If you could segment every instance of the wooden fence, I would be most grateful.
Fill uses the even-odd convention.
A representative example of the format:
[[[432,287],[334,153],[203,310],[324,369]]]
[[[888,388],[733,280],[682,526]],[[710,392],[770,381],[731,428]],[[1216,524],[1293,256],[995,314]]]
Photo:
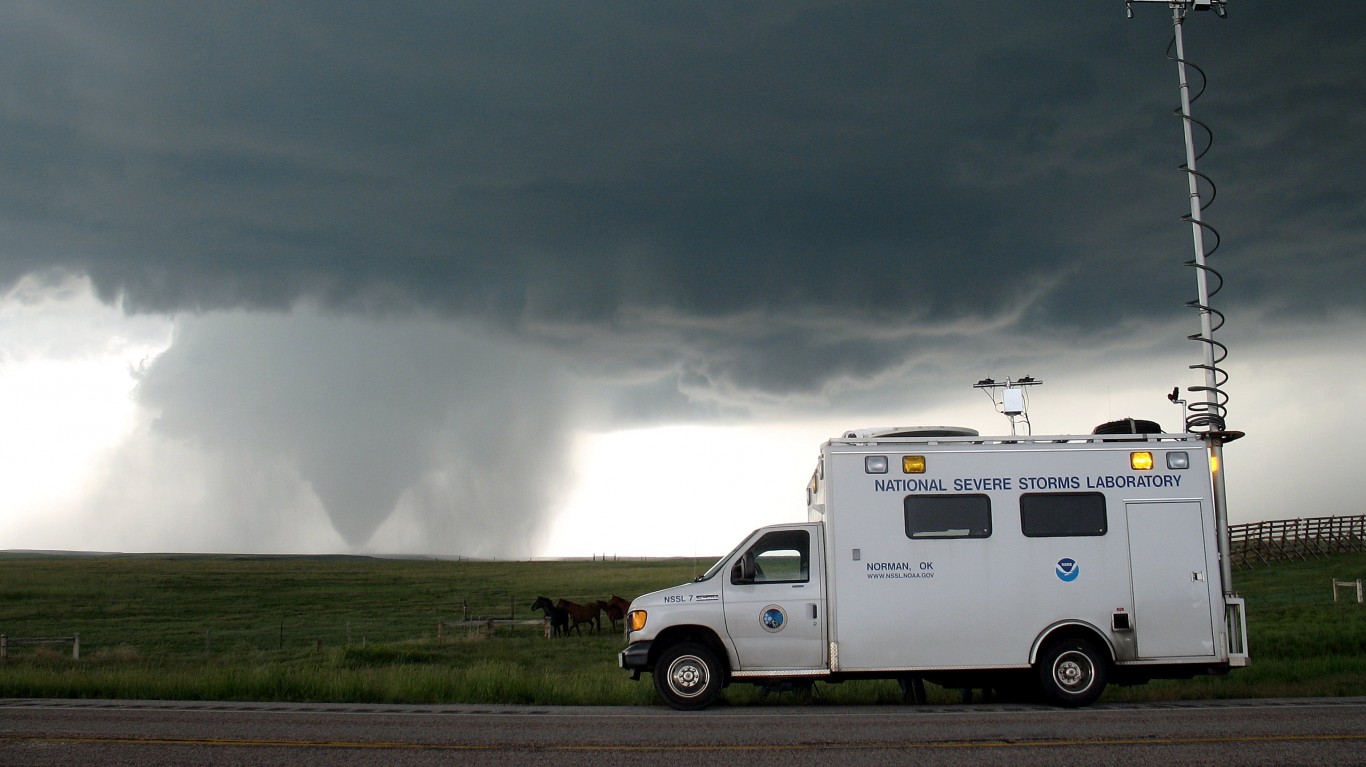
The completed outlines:
[[[1333,554],[1366,551],[1366,515],[1323,517],[1265,521],[1229,526],[1232,562],[1234,567],[1245,568],[1277,562],[1306,561],[1311,558],[1322,558]]]
[[[540,627],[546,638],[552,638],[552,628],[549,617],[543,616],[539,611],[531,611],[534,619],[521,619],[517,618],[518,606],[527,604],[532,598],[524,596],[520,598],[510,597],[506,616],[492,617],[472,615],[469,599],[461,599],[461,620],[438,619],[437,624],[437,642],[444,642],[447,637],[446,628],[461,629],[467,636],[476,632],[481,633],[487,638],[493,638],[495,627]],[[608,624],[610,620],[605,611],[600,613],[596,627],[591,627],[586,631],[616,630],[615,623]],[[601,600],[597,597],[579,595],[570,595],[569,599],[585,606],[592,606]],[[578,633],[582,634],[586,630],[581,629]],[[487,607],[488,600],[482,600]],[[607,561],[605,555],[602,561]]]
[[[453,621],[437,620],[437,639],[439,643],[445,641],[445,634],[444,629],[447,627],[463,629],[467,631],[474,629],[481,630],[486,638],[493,638],[494,627],[505,626],[538,626],[542,628],[546,637],[550,637],[551,631],[549,620],[544,618],[533,620],[499,619],[487,619]]]
[[[10,637],[0,634],[0,661],[8,658],[10,645],[43,644],[72,644],[72,660],[80,660],[80,635],[78,633],[71,636],[55,637]]]

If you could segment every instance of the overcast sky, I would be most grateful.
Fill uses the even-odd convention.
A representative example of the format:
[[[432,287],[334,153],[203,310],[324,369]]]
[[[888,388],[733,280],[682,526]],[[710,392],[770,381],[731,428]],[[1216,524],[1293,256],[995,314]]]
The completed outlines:
[[[1176,68],[1166,57],[1173,21],[1164,3],[1137,3],[1129,21],[1122,0],[715,3],[345,3],[5,3],[0,21],[0,547],[156,551],[371,552],[479,556],[720,553],[753,525],[804,518],[803,490],[820,442],[852,426],[952,422],[999,434],[1009,426],[970,385],[981,377],[1037,376],[1030,407],[1036,433],[1084,433],[1106,419],[1134,415],[1181,427],[1166,392],[1199,383],[1191,255]],[[1219,188],[1206,216],[1223,238],[1210,262],[1223,273],[1230,427],[1250,434],[1227,449],[1231,512],[1235,521],[1364,512],[1355,487],[1361,452],[1347,436],[1363,429],[1366,316],[1366,3],[1259,3],[1230,1],[1227,20],[1199,12],[1185,23],[1187,52],[1210,79],[1194,113],[1215,131],[1200,167]]]

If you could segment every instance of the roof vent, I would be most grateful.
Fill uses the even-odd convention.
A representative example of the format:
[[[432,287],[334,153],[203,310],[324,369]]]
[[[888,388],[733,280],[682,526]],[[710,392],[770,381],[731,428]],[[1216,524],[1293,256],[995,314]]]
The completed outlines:
[[[844,439],[865,439],[911,437],[927,438],[946,437],[972,437],[979,436],[979,431],[970,428],[951,426],[922,426],[918,427],[880,427],[852,430],[844,434]]]

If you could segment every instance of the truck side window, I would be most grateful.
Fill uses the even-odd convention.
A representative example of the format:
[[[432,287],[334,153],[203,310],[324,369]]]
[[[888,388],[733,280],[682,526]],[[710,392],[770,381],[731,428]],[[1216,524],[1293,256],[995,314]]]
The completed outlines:
[[[981,538],[990,537],[992,530],[991,505],[989,497],[983,494],[956,495],[908,496],[904,499],[905,531],[908,538],[915,539]]]
[[[1020,498],[1021,529],[1025,537],[1053,537],[1104,536],[1108,530],[1108,521],[1104,494],[1096,492],[1080,492],[1076,493],[1025,493]]]
[[[732,573],[732,583],[804,583],[809,581],[810,534],[805,530],[781,530],[767,533],[748,549],[742,557],[753,564],[752,582],[743,571],[747,566],[736,568]]]

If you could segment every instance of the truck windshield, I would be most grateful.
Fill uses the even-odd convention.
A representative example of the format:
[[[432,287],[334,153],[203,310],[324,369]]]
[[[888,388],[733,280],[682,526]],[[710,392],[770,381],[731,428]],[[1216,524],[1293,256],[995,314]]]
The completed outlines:
[[[726,563],[729,562],[739,549],[745,545],[753,536],[753,534],[745,538],[734,548],[727,554],[719,559],[705,572],[696,578],[694,582],[700,582],[708,580],[714,576],[723,569]]]

